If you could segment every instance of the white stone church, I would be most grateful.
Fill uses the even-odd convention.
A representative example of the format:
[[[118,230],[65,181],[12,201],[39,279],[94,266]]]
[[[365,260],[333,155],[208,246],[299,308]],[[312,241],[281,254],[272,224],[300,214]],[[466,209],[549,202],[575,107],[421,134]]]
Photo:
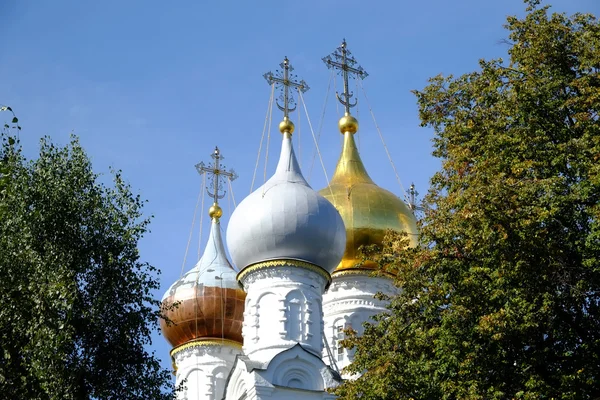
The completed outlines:
[[[416,220],[409,206],[394,194],[376,185],[369,176],[362,162],[354,140],[359,123],[350,113],[349,77],[363,78],[367,73],[356,64],[345,43],[324,60],[329,67],[338,69],[344,80],[344,92],[337,97],[345,107],[346,115],[339,120],[338,127],[344,138],[341,154],[329,186],[319,191],[312,189],[303,177],[292,146],[293,123],[289,118],[291,90],[306,90],[305,82],[296,82],[288,75],[289,61],[284,59],[280,76],[266,74],[267,81],[283,89],[283,120],[279,126],[282,135],[281,150],[277,168],[269,180],[243,200],[231,215],[226,232],[226,244],[232,259],[228,261],[220,228],[221,209],[218,204],[219,154],[218,148],[214,155],[215,202],[208,212],[212,220],[210,235],[201,259],[166,291],[162,304],[178,304],[166,313],[173,324],[162,323],[163,334],[173,347],[171,353],[177,384],[183,382],[184,389],[178,393],[178,398],[190,400],[317,399],[335,399],[327,390],[352,377],[343,375],[343,368],[352,362],[353,354],[340,345],[345,330],[351,328],[361,333],[363,323],[385,310],[386,303],[373,298],[378,291],[392,296],[397,291],[392,278],[384,275],[372,276],[377,264],[359,257],[357,250],[361,245],[380,244],[387,229],[407,233],[414,245],[417,233]]]

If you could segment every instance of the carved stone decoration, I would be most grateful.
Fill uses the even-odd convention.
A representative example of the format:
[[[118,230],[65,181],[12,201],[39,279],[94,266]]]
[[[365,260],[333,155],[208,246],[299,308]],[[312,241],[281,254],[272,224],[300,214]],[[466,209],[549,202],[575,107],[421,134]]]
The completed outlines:
[[[224,392],[226,379],[232,369],[235,359],[242,351],[239,343],[227,340],[211,339],[213,340],[200,340],[187,343],[174,349],[171,354],[176,368],[176,385],[183,384],[183,390],[177,392],[177,400],[190,399],[215,400],[222,399]]]
[[[247,313],[256,313],[248,315],[244,322],[244,336],[247,331],[250,336],[244,338],[244,354],[256,360],[268,360],[276,354],[297,344],[301,344],[306,350],[320,357],[322,350],[322,326],[320,318],[321,314],[322,294],[328,282],[328,277],[320,270],[298,267],[292,259],[288,265],[272,266],[254,269],[248,268],[246,273],[241,277],[240,282],[247,292]],[[258,325],[259,329],[249,326],[252,324]]]
[[[354,353],[341,347],[339,343],[344,337],[344,330],[351,328],[362,335],[364,322],[373,322],[372,317],[376,315],[387,311],[388,302],[375,299],[374,296],[379,292],[390,296],[398,294],[398,289],[393,283],[392,279],[385,277],[375,277],[364,274],[353,274],[343,275],[339,274],[334,277],[328,290],[323,296],[323,317],[325,338],[331,351],[331,355],[324,350],[322,354],[324,362],[331,366],[335,365],[340,371],[352,362]],[[346,379],[351,379],[353,376],[341,375]]]

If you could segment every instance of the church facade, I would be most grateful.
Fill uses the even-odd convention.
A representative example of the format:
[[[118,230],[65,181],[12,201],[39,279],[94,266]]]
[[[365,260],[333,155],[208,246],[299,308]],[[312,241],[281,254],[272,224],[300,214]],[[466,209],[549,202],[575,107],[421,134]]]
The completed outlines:
[[[392,193],[376,185],[365,170],[353,137],[358,132],[358,122],[351,114],[351,95],[348,91],[348,77],[364,78],[366,74],[347,49],[345,41],[334,53],[324,59],[328,67],[338,69],[344,80],[344,92],[337,97],[345,107],[345,114],[337,124],[344,139],[342,151],[334,175],[327,187],[319,191],[313,190],[303,177],[292,146],[294,126],[289,117],[292,90],[307,90],[305,81],[294,81],[289,74],[291,68],[286,57],[279,75],[265,74],[270,84],[281,87],[283,104],[278,104],[284,115],[279,127],[282,137],[280,157],[275,172],[267,182],[244,199],[231,215],[226,232],[226,241],[232,261],[227,259],[220,227],[221,209],[218,204],[218,180],[220,174],[228,174],[219,167],[220,153],[217,148],[213,154],[214,166],[209,172],[215,174],[214,202],[209,210],[211,229],[204,253],[198,263],[168,289],[163,298],[169,323],[160,321],[164,336],[174,348],[171,352],[177,384],[183,384],[177,398],[190,400],[291,399],[334,399],[328,390],[353,377],[343,375],[343,368],[351,363],[353,354],[339,344],[348,328],[361,332],[363,323],[385,310],[386,303],[373,298],[378,291],[392,296],[397,293],[392,277],[384,274],[372,276],[378,265],[357,255],[361,245],[380,244],[387,229],[407,233],[412,244],[416,242],[416,220],[408,205]]]

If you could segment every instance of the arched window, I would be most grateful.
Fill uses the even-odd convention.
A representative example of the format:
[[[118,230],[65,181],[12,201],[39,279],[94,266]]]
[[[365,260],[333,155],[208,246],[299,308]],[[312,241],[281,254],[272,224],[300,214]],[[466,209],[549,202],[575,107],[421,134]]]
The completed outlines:
[[[196,368],[192,368],[184,375],[185,382],[183,386],[184,388],[184,398],[193,398],[198,397],[202,390],[204,390],[202,380],[206,375],[202,369]]]
[[[338,324],[335,328],[336,332],[335,333],[335,338],[336,342],[335,351],[337,357],[337,361],[342,361],[344,356],[344,349],[342,345],[342,341],[345,337],[344,332],[344,325],[342,324]]]
[[[295,290],[286,295],[286,316],[285,314],[287,338],[288,340],[302,341],[305,337],[305,333],[306,327],[304,323],[306,310],[306,301],[303,295],[300,291]]]
[[[223,366],[216,368],[213,372],[213,393],[215,396],[215,398],[220,398],[224,396],[225,382],[227,378],[228,373],[228,369]]]
[[[325,386],[324,383],[323,378],[315,367],[315,365],[298,358],[296,358],[287,360],[276,366],[273,377],[273,384],[286,387],[303,389],[308,390],[323,390]]]
[[[278,311],[278,305],[277,296],[272,293],[266,293],[259,298],[256,305],[256,322],[258,325],[256,339],[265,340],[268,342],[269,338],[277,339],[278,331],[275,321]]]
[[[337,361],[343,361],[346,350],[341,343],[345,338],[345,329],[351,329],[351,324],[347,322],[346,318],[340,318],[334,322],[333,329],[333,355]]]

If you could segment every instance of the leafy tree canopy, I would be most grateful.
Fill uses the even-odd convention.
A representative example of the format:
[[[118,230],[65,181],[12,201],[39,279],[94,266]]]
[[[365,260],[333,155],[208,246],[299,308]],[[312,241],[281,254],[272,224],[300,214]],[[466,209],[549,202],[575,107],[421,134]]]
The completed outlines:
[[[19,143],[7,129],[1,134],[0,163],[0,300],[0,389],[1,398],[25,399],[168,399],[172,390],[169,372],[161,368],[158,359],[146,349],[159,315],[158,303],[152,296],[158,285],[156,269],[140,260],[137,245],[150,222],[142,216],[143,200],[133,194],[118,172],[114,173],[114,186],[108,187],[100,183],[85,153],[75,137],[66,147],[57,147],[46,139],[42,140],[39,158],[31,161],[25,159],[20,150]]]
[[[433,176],[426,202],[428,207],[422,228],[421,249],[398,252],[399,237],[390,237],[380,259],[383,264],[396,269],[403,294],[391,300],[390,315],[378,317],[377,324],[368,326],[362,338],[351,337],[346,344],[356,348],[356,357],[348,372],[365,374],[355,381],[345,383],[336,391],[343,399],[588,399],[600,397],[600,24],[593,15],[552,13],[536,1],[527,1],[527,15],[507,18],[509,60],[480,61],[480,70],[457,77],[436,76],[424,90],[416,92],[422,124],[435,130],[434,155],[442,160],[442,169]],[[392,261],[394,249],[400,256]]]

